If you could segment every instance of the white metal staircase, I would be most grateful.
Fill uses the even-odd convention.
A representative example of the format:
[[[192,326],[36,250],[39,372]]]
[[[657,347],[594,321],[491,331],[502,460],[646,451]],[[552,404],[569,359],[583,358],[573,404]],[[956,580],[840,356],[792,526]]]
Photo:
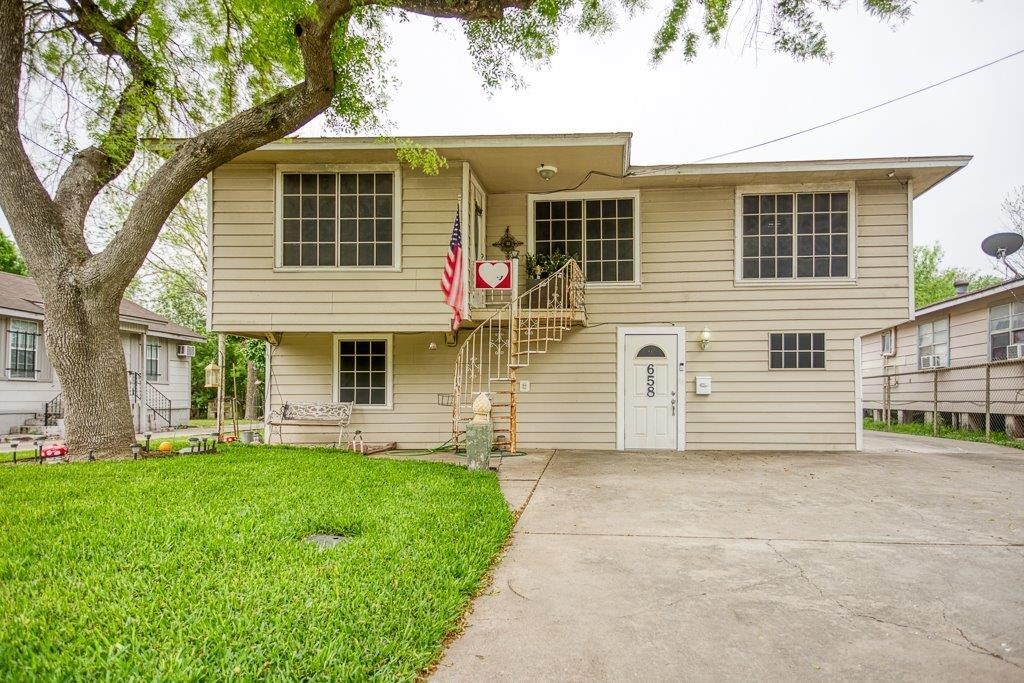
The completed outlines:
[[[517,415],[518,369],[528,366],[533,355],[546,353],[550,344],[559,342],[574,325],[586,324],[584,277],[579,265],[570,259],[563,267],[492,314],[470,333],[460,348],[456,360],[452,400],[453,412],[453,442],[457,447],[466,424],[473,417],[472,402],[482,392],[487,392],[492,403],[492,417],[496,443],[514,452],[517,448]]]

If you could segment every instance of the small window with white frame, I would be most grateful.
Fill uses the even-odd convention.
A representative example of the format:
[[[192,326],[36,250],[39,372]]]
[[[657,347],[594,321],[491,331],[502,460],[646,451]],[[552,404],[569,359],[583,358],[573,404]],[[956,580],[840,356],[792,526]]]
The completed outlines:
[[[151,337],[147,337],[145,347],[145,371],[147,381],[154,382],[158,381],[160,377],[160,340]]]
[[[769,369],[825,369],[825,334],[820,332],[810,333],[769,333]]]
[[[750,282],[817,280],[853,280],[855,269],[853,261],[855,235],[852,186],[842,187],[770,192],[742,188],[737,191],[737,280]]]
[[[1024,358],[1024,301],[1017,301],[991,307],[989,312],[990,342],[990,359],[994,361]]]
[[[11,319],[8,334],[7,376],[11,379],[36,379],[38,371],[39,325],[34,321]]]
[[[279,170],[279,193],[278,266],[289,268],[394,268],[398,265],[400,183],[399,170],[384,166],[360,168],[303,167],[281,166]]]
[[[887,357],[894,356],[896,351],[896,331],[894,327],[881,333],[881,355]]]
[[[339,402],[354,402],[358,407],[387,408],[392,407],[392,371],[393,337],[389,335],[335,335],[334,360],[336,389],[335,394]]]
[[[918,325],[918,347],[919,369],[925,369],[940,367],[948,367],[950,346],[949,341],[949,318],[943,318]]]

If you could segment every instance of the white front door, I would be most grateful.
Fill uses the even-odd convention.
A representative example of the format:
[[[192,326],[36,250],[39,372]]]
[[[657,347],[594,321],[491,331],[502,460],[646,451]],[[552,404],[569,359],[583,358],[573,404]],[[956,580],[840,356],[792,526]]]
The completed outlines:
[[[624,449],[676,449],[678,445],[678,416],[682,408],[679,381],[680,374],[677,347],[679,340],[678,334],[626,334],[623,343],[623,358],[624,420]]]

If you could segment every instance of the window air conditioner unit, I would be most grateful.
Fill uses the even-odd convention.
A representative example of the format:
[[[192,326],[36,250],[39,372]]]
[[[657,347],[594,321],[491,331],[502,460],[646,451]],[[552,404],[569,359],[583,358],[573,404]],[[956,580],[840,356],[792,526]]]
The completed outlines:
[[[1006,356],[1007,360],[1014,359],[1024,359],[1024,344],[1015,344],[1007,346]]]
[[[185,358],[191,358],[195,356],[195,346],[187,344],[178,344],[177,347],[177,356]]]
[[[939,355],[932,355],[928,356],[923,356],[921,360],[921,369],[933,369],[943,367],[945,366],[944,358]]]

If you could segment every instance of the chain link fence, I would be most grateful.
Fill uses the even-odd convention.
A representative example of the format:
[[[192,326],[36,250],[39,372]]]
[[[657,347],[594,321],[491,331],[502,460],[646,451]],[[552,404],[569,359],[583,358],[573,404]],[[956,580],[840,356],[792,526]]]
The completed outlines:
[[[991,439],[993,433],[1004,433],[1011,438],[1024,438],[1024,359],[905,371],[890,371],[863,377],[863,404],[865,416],[884,423],[889,428],[894,424],[922,423],[931,424],[933,434],[938,435],[941,426],[984,433],[987,439]]]

